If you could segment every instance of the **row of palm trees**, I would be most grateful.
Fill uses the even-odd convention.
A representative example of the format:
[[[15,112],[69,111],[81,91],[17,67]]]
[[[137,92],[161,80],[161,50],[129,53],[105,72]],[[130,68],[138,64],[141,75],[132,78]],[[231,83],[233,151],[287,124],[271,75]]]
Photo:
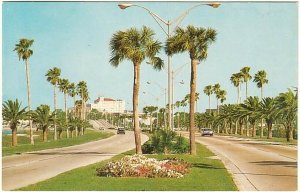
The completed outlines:
[[[4,122],[7,122],[12,131],[12,146],[17,146],[17,131],[18,125],[22,123],[22,121],[27,120],[32,120],[34,125],[35,125],[37,130],[42,130],[43,137],[43,141],[46,142],[48,138],[48,134],[49,128],[53,126],[54,124],[58,124],[58,135],[60,139],[64,129],[68,130],[68,128],[71,132],[72,139],[74,129],[76,133],[75,135],[77,138],[79,131],[83,136],[84,129],[89,126],[87,121],[81,119],[77,117],[72,112],[68,117],[68,123],[66,120],[66,114],[61,110],[51,111],[49,105],[41,105],[35,110],[27,111],[28,107],[22,108],[20,103],[17,98],[15,101],[10,100],[3,102],[3,109],[2,113]]]
[[[251,96],[246,99],[243,103],[235,104],[224,104],[220,109],[220,113],[214,112],[216,111],[210,112],[201,113],[197,115],[197,123],[199,127],[212,127],[214,130],[220,124],[222,128],[221,132],[228,134],[240,134],[242,135],[246,133],[247,136],[251,134],[252,137],[256,136],[256,129],[259,120],[264,119],[267,129],[267,138],[272,138],[272,128],[274,124],[278,125],[282,125],[286,130],[286,135],[287,141],[293,140],[293,131],[296,126],[297,128],[297,95],[289,88],[288,91],[280,94],[276,98],[270,97],[265,97],[260,100],[257,96]],[[263,134],[263,127],[260,123],[260,127],[261,137]],[[251,131],[248,125],[248,123],[252,127]]]
[[[47,126],[49,121],[54,123],[54,140],[57,140],[57,126],[56,128],[57,121],[56,114],[57,116],[56,93],[57,86],[64,95],[65,122],[66,124],[68,120],[67,103],[67,96],[70,96],[74,98],[74,112],[76,108],[76,104],[81,107],[80,112],[80,118],[83,122],[85,119],[85,102],[89,99],[87,85],[85,81],[80,81],[76,87],[74,83],[69,83],[68,79],[61,79],[60,76],[61,70],[56,67],[47,71],[46,76],[48,81],[53,85],[54,89],[54,109],[52,113],[50,111],[50,107],[46,105],[42,105],[36,109],[34,113],[31,109],[31,94],[30,87],[29,64],[29,58],[33,55],[33,51],[30,48],[34,41],[29,39],[21,38],[18,44],[15,45],[14,51],[16,51],[18,55],[19,59],[25,61],[26,82],[27,88],[27,95],[28,107],[21,109],[21,105],[18,100],[15,101],[9,100],[3,103],[3,118],[10,126],[12,130],[15,141],[12,142],[14,146],[16,143],[16,132],[17,126],[19,122],[23,118],[28,116],[30,132],[30,143],[34,145],[32,122],[34,120],[39,124],[41,123],[37,119],[43,115],[44,115],[43,120],[47,121]],[[81,101],[75,101],[75,97],[78,93],[79,97],[80,95]],[[69,128],[67,128],[67,137],[69,137]],[[26,109],[28,113],[24,114]],[[49,116],[45,116],[46,112]],[[52,122],[52,114],[54,119]],[[82,135],[84,130],[81,130]],[[75,119],[75,112],[73,117]]]
[[[84,81],[80,81],[76,86],[75,83],[70,83],[68,79],[62,78],[60,78],[61,73],[61,69],[55,67],[51,69],[49,69],[45,75],[47,77],[47,81],[51,83],[53,85],[54,95],[54,111],[58,110],[57,109],[57,104],[56,106],[57,100],[56,93],[57,87],[63,93],[64,97],[65,122],[67,123],[68,119],[67,100],[68,96],[72,97],[74,101],[73,106],[74,112],[74,116],[80,117],[81,121],[86,119],[86,110],[85,112],[86,106],[86,102],[89,98],[88,88],[87,87],[87,83]],[[56,122],[54,122],[54,140],[57,140],[57,137]],[[79,115],[75,113],[76,109],[79,105],[81,107]],[[66,130],[67,136],[68,139],[69,137],[69,128],[67,128]],[[76,95],[79,95],[80,99],[80,100],[76,101]],[[54,118],[56,118],[56,114],[54,114]],[[82,129],[81,134],[83,134],[83,130]],[[76,130],[76,136],[77,134],[77,128]]]

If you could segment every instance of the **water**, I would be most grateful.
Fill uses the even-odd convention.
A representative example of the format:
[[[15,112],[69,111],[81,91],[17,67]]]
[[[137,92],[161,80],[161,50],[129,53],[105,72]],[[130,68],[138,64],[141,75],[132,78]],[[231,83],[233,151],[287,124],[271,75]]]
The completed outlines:
[[[8,135],[12,134],[12,130],[2,130],[2,135]]]

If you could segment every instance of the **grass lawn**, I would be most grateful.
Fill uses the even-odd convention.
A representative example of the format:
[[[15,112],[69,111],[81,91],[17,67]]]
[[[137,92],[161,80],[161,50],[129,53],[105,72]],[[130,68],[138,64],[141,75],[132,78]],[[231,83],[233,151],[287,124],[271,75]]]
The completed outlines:
[[[109,160],[87,166],[69,171],[47,180],[19,189],[19,190],[40,191],[56,191],[60,190],[79,191],[145,191],[143,190],[152,191],[186,191],[190,190],[199,191],[236,191],[237,189],[230,174],[229,174],[220,160],[208,159],[209,156],[213,156],[215,155],[202,145],[198,144],[197,147],[197,156],[192,156],[184,154],[182,155],[148,155],[146,156],[162,159],[168,156],[181,158],[193,165],[189,173],[182,178],[113,178],[96,176],[96,169],[105,165],[108,161],[115,160],[122,158],[125,155],[132,154],[135,152],[131,151],[118,155]]]
[[[241,138],[250,139],[256,140],[259,141],[276,142],[283,143],[281,144],[293,145],[297,145],[297,140],[295,140],[295,139],[289,142],[287,142],[286,138],[272,137],[274,138],[269,139],[268,140],[266,136],[262,137],[258,136],[252,137],[248,137],[244,135],[240,135],[236,134],[238,135],[231,134],[227,135],[228,134],[220,134],[218,135],[228,136],[232,136]]]
[[[43,142],[42,139],[42,132],[40,131],[36,131],[35,130],[34,135],[40,135],[37,137],[35,137],[35,145],[31,145],[28,136],[18,136],[18,146],[12,147],[11,144],[11,135],[3,135],[2,138],[2,156],[6,156],[20,153],[25,152],[35,151],[39,150],[57,148],[64,147],[81,144],[91,141],[102,139],[109,137],[113,135],[113,133],[109,132],[99,132],[92,130],[87,129],[84,136],[79,136],[76,138],[69,138],[67,139],[65,134],[62,135],[62,139],[60,139],[56,141],[53,140],[53,132],[51,132],[48,136],[48,142]]]

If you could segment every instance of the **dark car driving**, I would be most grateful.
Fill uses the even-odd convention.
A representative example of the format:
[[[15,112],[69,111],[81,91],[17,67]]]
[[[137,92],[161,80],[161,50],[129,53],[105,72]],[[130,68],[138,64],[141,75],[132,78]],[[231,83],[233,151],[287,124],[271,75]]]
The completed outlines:
[[[117,134],[125,134],[125,129],[123,128],[118,128],[117,130]]]

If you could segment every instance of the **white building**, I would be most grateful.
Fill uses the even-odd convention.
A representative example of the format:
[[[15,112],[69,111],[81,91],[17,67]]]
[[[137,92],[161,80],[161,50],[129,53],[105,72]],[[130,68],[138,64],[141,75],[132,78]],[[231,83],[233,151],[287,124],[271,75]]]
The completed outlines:
[[[124,113],[125,111],[125,101],[123,100],[115,100],[110,98],[98,97],[99,98],[95,100],[93,104],[91,104],[91,109],[96,109],[100,112],[115,113]]]

